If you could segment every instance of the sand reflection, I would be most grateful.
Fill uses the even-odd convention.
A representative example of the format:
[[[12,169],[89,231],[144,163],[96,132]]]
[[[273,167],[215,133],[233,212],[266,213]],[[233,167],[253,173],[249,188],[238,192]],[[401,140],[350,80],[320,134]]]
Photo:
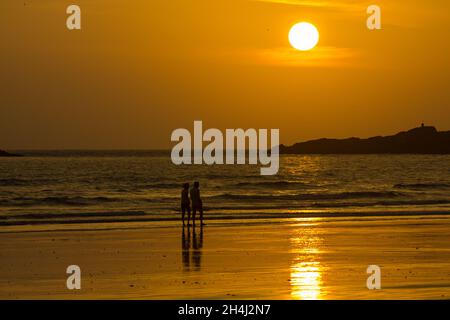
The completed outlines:
[[[315,230],[314,226],[308,223],[308,224],[301,224],[298,226],[298,230],[294,231],[291,243],[293,258],[290,270],[290,277],[291,295],[292,299],[313,300],[322,299],[323,295],[323,283],[322,278],[323,268],[319,260],[320,251],[319,250],[322,240]]]
[[[199,234],[195,227],[189,227],[185,228],[183,225],[181,240],[182,244],[182,258],[183,266],[185,271],[201,271],[201,265],[203,242],[203,227],[200,228]]]

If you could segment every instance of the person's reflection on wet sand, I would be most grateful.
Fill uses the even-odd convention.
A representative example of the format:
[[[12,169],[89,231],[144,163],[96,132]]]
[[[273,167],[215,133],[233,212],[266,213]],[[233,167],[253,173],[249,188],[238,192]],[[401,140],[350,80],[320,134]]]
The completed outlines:
[[[194,270],[196,271],[200,271],[201,267],[201,262],[202,252],[201,250],[203,246],[203,227],[200,228],[200,233],[199,237],[197,236],[195,227],[194,229],[193,227],[193,247],[192,262],[195,268]]]
[[[183,224],[182,233],[182,262],[185,270],[189,270],[190,266],[190,255],[189,251],[191,244],[189,225],[186,229],[184,225]],[[187,228],[187,233],[186,231]]]
[[[200,234],[197,234],[196,228],[192,228],[192,244],[191,241],[191,228],[188,226],[187,228],[183,226],[182,231],[182,259],[183,267],[185,271],[191,271],[191,263],[194,271],[200,271],[201,267],[201,261],[203,242],[203,227],[200,228]],[[192,254],[190,253],[192,248]]]

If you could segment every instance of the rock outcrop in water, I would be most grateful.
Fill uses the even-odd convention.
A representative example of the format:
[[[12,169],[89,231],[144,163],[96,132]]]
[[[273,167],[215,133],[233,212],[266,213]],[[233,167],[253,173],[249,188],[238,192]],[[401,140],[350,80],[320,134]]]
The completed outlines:
[[[295,144],[291,146],[280,145],[280,153],[283,154],[450,154],[450,131],[438,132],[434,126],[425,126],[423,125],[405,132],[401,132],[391,136],[379,136],[366,139],[355,138],[341,139],[319,139]]]
[[[23,155],[14,154],[6,152],[7,151],[0,150],[0,157],[20,157]]]

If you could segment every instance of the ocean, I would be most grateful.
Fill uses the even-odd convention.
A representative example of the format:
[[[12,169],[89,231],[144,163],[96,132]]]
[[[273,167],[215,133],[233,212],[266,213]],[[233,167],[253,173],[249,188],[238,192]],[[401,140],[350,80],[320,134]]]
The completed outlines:
[[[260,219],[278,217],[300,217],[386,215],[425,215],[439,213],[450,213],[450,155],[281,155],[279,175],[274,176],[260,176],[259,167],[247,165],[197,166],[174,166],[167,151],[18,151],[26,157],[18,158],[0,158],[0,226],[12,225],[57,224],[133,221],[172,221],[180,218],[179,208],[181,183],[199,181],[207,219]]]

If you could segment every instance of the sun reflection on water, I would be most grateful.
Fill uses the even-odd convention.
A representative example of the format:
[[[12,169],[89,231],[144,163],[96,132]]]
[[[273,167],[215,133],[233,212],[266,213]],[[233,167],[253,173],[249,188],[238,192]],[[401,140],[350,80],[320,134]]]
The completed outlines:
[[[320,299],[321,295],[321,286],[322,282],[321,277],[320,266],[319,262],[299,262],[292,265],[291,268],[291,295],[294,299],[309,300],[315,300]]]
[[[322,278],[323,268],[319,260],[320,250],[319,250],[322,240],[315,230],[314,226],[307,223],[305,224],[300,224],[297,226],[299,229],[291,240],[293,259],[290,269],[290,282],[291,296],[293,299],[310,300],[315,300],[322,299],[323,295],[323,280]]]

